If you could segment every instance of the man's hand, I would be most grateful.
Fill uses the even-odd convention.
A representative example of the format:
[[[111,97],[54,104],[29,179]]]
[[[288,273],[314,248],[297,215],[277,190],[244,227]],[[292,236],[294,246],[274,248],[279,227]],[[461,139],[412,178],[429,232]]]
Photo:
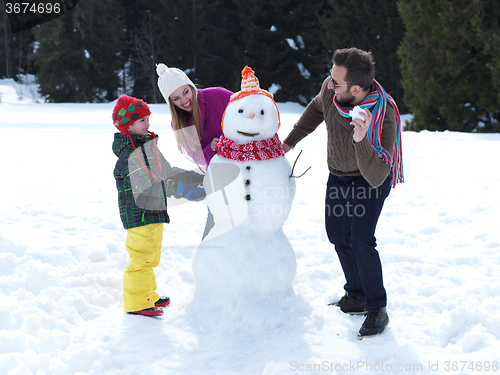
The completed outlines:
[[[369,128],[371,122],[372,116],[371,112],[367,109],[364,109],[361,113],[363,120],[357,118],[351,120],[350,124],[354,126],[354,131],[353,138],[356,143],[360,142],[365,138]]]
[[[286,152],[284,153],[286,153],[291,150],[291,147],[288,145],[284,143],[282,143],[283,150]]]

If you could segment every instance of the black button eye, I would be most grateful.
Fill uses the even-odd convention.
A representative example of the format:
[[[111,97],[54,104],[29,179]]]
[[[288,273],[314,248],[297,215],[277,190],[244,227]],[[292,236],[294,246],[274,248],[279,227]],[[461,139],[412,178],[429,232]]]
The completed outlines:
[[[243,113],[243,109],[239,109],[238,112],[239,113]]]
[[[261,110],[261,115],[264,115],[264,110]]]

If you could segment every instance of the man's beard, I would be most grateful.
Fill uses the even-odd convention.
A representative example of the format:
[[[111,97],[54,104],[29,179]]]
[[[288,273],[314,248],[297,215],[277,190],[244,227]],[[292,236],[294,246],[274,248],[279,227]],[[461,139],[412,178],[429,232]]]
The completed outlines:
[[[350,95],[351,96],[347,98],[343,98],[337,95],[335,98],[338,104],[342,105],[343,106],[353,106],[354,96]]]

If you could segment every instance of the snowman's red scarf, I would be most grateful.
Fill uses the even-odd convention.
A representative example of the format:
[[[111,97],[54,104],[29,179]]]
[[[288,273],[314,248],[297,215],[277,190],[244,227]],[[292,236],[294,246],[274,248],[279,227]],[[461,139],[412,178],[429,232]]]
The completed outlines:
[[[223,157],[231,160],[240,161],[263,160],[267,160],[285,155],[281,142],[277,134],[272,138],[264,140],[254,141],[244,144],[239,144],[229,139],[223,135],[221,135],[220,140],[216,147],[217,154]]]

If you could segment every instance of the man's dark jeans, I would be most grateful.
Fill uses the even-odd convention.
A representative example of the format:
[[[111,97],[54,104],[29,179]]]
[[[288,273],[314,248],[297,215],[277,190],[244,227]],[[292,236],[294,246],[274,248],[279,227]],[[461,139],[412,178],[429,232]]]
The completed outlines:
[[[368,310],[376,309],[386,306],[387,300],[386,292],[383,284],[382,267],[378,252],[376,248],[375,229],[385,200],[391,190],[391,173],[380,187],[373,189],[362,176],[340,177],[330,173],[327,185],[325,208],[325,219],[326,231],[330,242],[334,244],[346,279],[345,289],[350,297],[356,300],[365,301]]]

